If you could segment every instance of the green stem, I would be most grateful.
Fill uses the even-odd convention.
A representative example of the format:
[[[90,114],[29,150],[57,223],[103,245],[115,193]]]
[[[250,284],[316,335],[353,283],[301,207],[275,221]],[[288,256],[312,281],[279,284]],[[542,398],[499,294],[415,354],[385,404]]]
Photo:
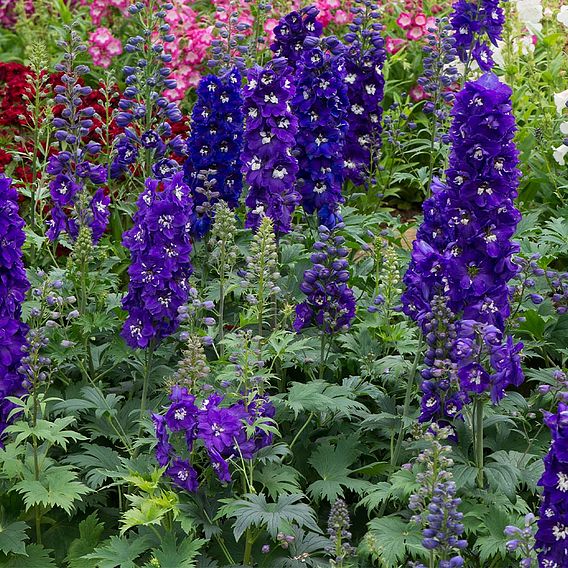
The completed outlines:
[[[311,421],[314,416],[314,412],[310,412],[306,421],[302,427],[297,433],[293,439],[289,446],[291,450],[299,438],[300,436],[307,427]]]
[[[326,361],[325,352],[325,344],[326,336],[323,330],[321,334],[320,349],[320,354],[319,375],[319,379],[323,381],[325,370],[325,366]]]
[[[139,437],[142,432],[142,422],[146,410],[147,396],[148,392],[149,380],[152,364],[152,359],[154,351],[154,347],[153,342],[151,342],[146,352],[145,357],[145,361],[143,379],[143,383],[142,396],[140,404],[140,411],[139,420],[140,424],[139,431]]]
[[[38,454],[38,441],[35,433],[32,437],[33,458],[34,466],[34,478],[36,482],[39,482],[40,476],[40,468]],[[41,505],[37,504],[34,511],[36,538],[36,544],[42,545],[41,522],[42,516]],[[33,390],[33,408],[32,425],[35,430],[39,411],[39,405],[37,395],[37,385],[34,383]]]
[[[474,438],[475,442],[475,451],[477,470],[478,470],[477,477],[478,488],[483,489],[484,485],[484,434],[483,425],[484,403],[482,399],[478,397],[475,402],[474,412],[475,416],[474,420],[475,434]]]
[[[249,527],[246,532],[246,536],[245,549],[243,559],[243,564],[250,567],[252,559],[252,548],[256,539],[253,536],[252,532]]]
[[[404,437],[404,422],[409,413],[412,397],[412,391],[414,384],[414,380],[421,355],[423,340],[422,335],[420,337],[415,357],[409,374],[407,380],[402,416],[397,439],[394,451],[391,457],[391,464],[394,468],[398,466]]]
[[[223,343],[224,335],[224,315],[225,293],[225,243],[223,240],[221,243],[220,264],[219,293],[220,297],[219,302],[218,318],[219,322],[219,346],[220,358],[223,358],[224,352],[224,347]]]

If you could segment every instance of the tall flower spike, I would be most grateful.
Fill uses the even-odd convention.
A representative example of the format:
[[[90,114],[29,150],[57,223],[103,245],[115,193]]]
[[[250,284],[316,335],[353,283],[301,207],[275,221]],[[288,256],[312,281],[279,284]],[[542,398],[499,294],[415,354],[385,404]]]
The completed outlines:
[[[299,120],[299,132],[297,137],[296,152],[299,164],[298,187],[302,200],[302,206],[307,214],[318,213],[320,223],[332,228],[341,219],[338,212],[339,206],[344,200],[341,194],[343,178],[343,149],[348,126],[346,121],[348,104],[347,91],[345,80],[345,64],[343,54],[343,45],[333,36],[320,41],[315,38],[308,38],[297,74],[297,90],[292,102],[292,107]]]
[[[538,552],[539,566],[551,568],[560,568],[568,565],[568,405],[560,402],[556,413],[545,413],[545,424],[550,428],[552,436],[552,442],[548,455],[544,458],[545,470],[538,484],[543,487],[543,499],[540,508],[540,517],[538,521],[538,528],[535,538],[535,548]]]
[[[21,322],[21,306],[29,286],[23,262],[22,246],[25,240],[24,223],[18,212],[18,194],[11,186],[12,179],[1,176],[0,181],[0,438],[8,422],[8,415],[15,406],[6,397],[24,395],[23,378],[18,372],[24,353],[26,341],[27,326]]]
[[[483,71],[488,71],[493,67],[494,63],[492,56],[492,51],[489,44],[497,45],[498,40],[500,40],[505,19],[503,10],[499,5],[499,0],[457,0],[453,5],[453,10],[449,20],[454,31],[455,47],[462,62],[468,67],[474,59]]]
[[[192,202],[189,188],[183,181],[182,172],[178,172],[170,179],[162,181],[164,190],[160,191],[160,181],[149,179],[137,202],[138,210],[134,216],[134,226],[123,235],[123,244],[131,252],[131,264],[128,272],[130,277],[128,293],[123,300],[123,309],[129,313],[121,334],[132,348],[147,348],[151,342],[156,342],[174,333],[178,326],[178,308],[185,304],[189,297],[189,277],[192,273],[190,229]]]
[[[244,90],[244,110],[246,118],[245,142],[242,156],[243,170],[250,188],[245,202],[249,210],[245,226],[257,229],[264,214],[273,220],[275,232],[281,234],[288,233],[291,229],[291,217],[300,200],[295,184],[298,164],[292,153],[298,128],[297,118],[291,113],[290,102],[295,93],[292,77],[292,71],[283,57],[272,61],[263,68],[257,66],[249,71],[247,85]]]
[[[349,101],[347,117],[348,128],[344,148],[344,176],[357,185],[362,185],[367,181],[381,146],[382,118],[382,103],[384,92],[384,81],[382,70],[386,57],[383,38],[380,33],[381,25],[378,21],[379,14],[376,5],[365,2],[365,7],[356,6],[351,9],[355,17],[344,40],[350,44],[345,54],[347,94]],[[364,0],[357,0],[357,4],[362,4]]]
[[[274,29],[275,42],[270,46],[276,57],[285,57],[291,67],[295,70],[300,62],[304,51],[304,43],[307,37],[320,37],[322,32],[323,27],[316,19],[319,12],[314,6],[310,6],[304,8],[299,11],[293,11],[281,19],[279,23]]]
[[[185,177],[186,181],[191,187],[196,210],[192,223],[193,233],[200,239],[210,230],[211,220],[209,207],[203,214],[198,214],[199,207],[209,200],[198,190],[202,184],[213,184],[219,198],[223,200],[233,209],[237,207],[242,190],[242,179],[240,158],[243,134],[243,123],[241,81],[241,73],[235,69],[219,77],[211,75],[202,78],[197,89],[197,100],[192,113],[192,129],[188,144],[189,156],[184,165]],[[213,205],[218,198],[214,198],[209,204]],[[206,179],[200,179],[205,171]]]
[[[89,183],[98,186],[107,182],[107,172],[105,167],[91,163],[91,157],[99,153],[101,148],[100,144],[93,142],[83,143],[83,137],[87,136],[97,115],[92,107],[81,108],[82,98],[91,94],[92,89],[81,84],[81,77],[90,72],[88,67],[77,63],[77,58],[86,49],[76,31],[66,26],[67,39],[57,43],[64,53],[63,63],[56,65],[56,71],[63,73],[61,80],[62,84],[55,87],[55,102],[64,106],[60,117],[53,118],[53,124],[56,129],[55,138],[61,143],[65,144],[64,149],[50,157],[46,172],[54,177],[49,185],[51,197],[53,202],[47,235],[50,240],[56,240],[62,232],[67,233],[73,240],[77,239],[81,227],[88,227],[92,234],[93,241],[97,242],[105,232],[110,214],[109,208],[110,200],[101,187],[97,188],[92,197],[86,189]]]
[[[511,108],[511,90],[492,74],[486,74],[476,81],[467,83],[457,96],[452,113],[453,119],[450,135],[452,146],[445,183],[436,180],[432,186],[433,196],[424,203],[424,221],[418,231],[409,268],[404,279],[407,288],[402,298],[404,311],[419,323],[425,333],[431,332],[425,326],[427,314],[431,312],[434,296],[446,296],[448,309],[461,321],[458,326],[460,370],[462,382],[466,383],[466,391],[481,392],[470,388],[473,376],[462,370],[471,363],[479,345],[473,346],[476,339],[484,339],[483,351],[491,360],[492,371],[483,376],[484,390],[491,390],[493,402],[499,401],[509,383],[519,384],[522,380],[518,354],[521,345],[514,345],[511,338],[503,338],[506,320],[510,313],[510,293],[508,283],[520,270],[512,260],[519,247],[511,240],[521,216],[514,204],[519,180],[518,153],[513,140],[516,127]],[[476,372],[480,369],[469,366],[468,370]],[[480,381],[478,376],[474,381],[479,387]]]
[[[296,317],[294,323],[294,328],[298,333],[311,325],[315,325],[327,334],[337,333],[349,328],[355,315],[356,302],[353,292],[348,286],[349,274],[347,257],[350,251],[344,246],[345,240],[342,236],[334,235],[327,227],[322,225],[319,229],[319,240],[313,245],[314,253],[310,256],[314,267],[304,272],[304,279],[299,289],[308,297],[305,301],[296,306]],[[343,227],[342,223],[335,225],[339,229]]]

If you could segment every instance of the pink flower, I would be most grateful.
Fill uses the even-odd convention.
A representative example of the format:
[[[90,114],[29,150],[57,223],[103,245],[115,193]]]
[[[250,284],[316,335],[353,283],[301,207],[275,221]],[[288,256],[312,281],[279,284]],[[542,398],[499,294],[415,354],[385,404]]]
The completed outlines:
[[[270,45],[274,40],[275,38],[273,30],[278,24],[279,23],[277,19],[273,18],[268,18],[265,22],[264,30],[267,35],[267,41]]]
[[[419,12],[414,16],[413,23],[416,26],[423,27],[427,24],[427,19],[424,13]]]
[[[412,100],[416,102],[419,102],[428,98],[427,94],[424,90],[419,84],[415,84],[409,91],[409,95]]]
[[[130,4],[130,0],[93,0],[90,7],[90,13],[93,24],[97,26],[101,24],[103,19],[109,17],[111,13],[111,8],[116,8],[119,14],[121,14],[128,18],[129,15],[128,8]]]
[[[423,28],[416,26],[414,27],[413,27],[409,30],[408,31],[406,35],[407,39],[414,41],[416,41],[422,38],[424,34]]]
[[[408,13],[402,12],[399,16],[397,20],[397,24],[401,29],[405,30],[411,27],[412,23],[412,15]]]
[[[100,27],[89,34],[89,40],[91,44],[88,50],[92,58],[95,65],[105,68],[108,68],[112,64],[112,59],[122,53],[122,46],[121,41],[113,36],[111,30],[105,27]]]
[[[387,36],[386,39],[385,45],[387,53],[394,54],[401,50],[406,42],[404,39]]]
[[[436,30],[438,26],[437,25],[436,18],[431,16],[427,18],[426,23],[424,27],[427,31],[430,28],[436,28]]]

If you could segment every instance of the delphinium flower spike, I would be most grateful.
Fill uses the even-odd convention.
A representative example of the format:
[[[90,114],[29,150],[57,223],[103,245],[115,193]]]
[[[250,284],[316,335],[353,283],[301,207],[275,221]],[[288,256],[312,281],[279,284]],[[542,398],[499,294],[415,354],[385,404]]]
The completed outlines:
[[[332,506],[328,518],[327,532],[331,543],[326,547],[326,551],[331,558],[331,565],[337,568],[341,568],[348,566],[349,558],[356,556],[356,550],[350,543],[352,536],[350,529],[350,521],[348,508],[346,502],[342,499],[337,499]]]
[[[69,26],[65,26],[66,39],[59,40],[58,45],[64,52],[63,62],[56,65],[56,70],[63,73],[61,79],[62,84],[55,87],[55,102],[64,106],[60,117],[53,118],[53,124],[56,129],[55,137],[61,145],[60,151],[50,157],[46,172],[54,177],[49,185],[51,198],[53,202],[47,235],[50,240],[56,240],[63,231],[74,240],[78,237],[81,227],[91,230],[93,242],[97,242],[102,236],[108,224],[110,199],[100,186],[106,182],[107,172],[105,167],[93,164],[90,160],[101,151],[101,145],[93,141],[84,144],[83,139],[93,125],[95,114],[93,107],[78,108],[82,105],[82,99],[92,92],[91,88],[82,84],[81,77],[88,73],[89,69],[86,65],[78,64],[77,60],[86,49],[78,33]],[[99,186],[92,195],[87,189],[89,184]]]
[[[516,127],[511,108],[511,90],[492,74],[486,74],[476,81],[467,83],[457,96],[452,112],[453,122],[450,132],[452,146],[445,184],[435,180],[432,187],[433,196],[424,203],[424,221],[419,230],[413,248],[411,263],[405,277],[406,290],[402,298],[405,312],[418,322],[426,334],[426,315],[432,311],[432,301],[435,296],[445,296],[449,309],[457,319],[457,338],[456,351],[461,386],[466,395],[490,391],[493,402],[498,402],[504,395],[505,388],[511,384],[518,385],[523,380],[519,356],[520,344],[515,345],[511,337],[504,337],[506,319],[510,314],[510,297],[509,282],[520,270],[512,260],[519,247],[511,240],[521,216],[514,204],[519,180],[518,155],[513,139]],[[483,359],[484,365],[479,365],[479,358]]]
[[[503,10],[499,4],[499,0],[458,0],[454,3],[450,19],[450,23],[454,31],[455,47],[461,60],[466,65],[466,74],[474,60],[482,71],[489,71],[494,65],[490,44],[497,45],[498,40],[500,40],[505,19]]]
[[[123,327],[122,336],[131,347],[144,349],[175,332],[179,324],[178,309],[188,301],[190,287],[188,281],[192,271],[190,256],[191,251],[190,226],[191,214],[193,206],[189,187],[184,183],[182,171],[163,181],[148,179],[137,203],[138,209],[134,216],[134,226],[124,234],[123,244],[131,253],[131,264],[128,271],[130,278],[128,292],[122,304],[128,315]]]
[[[538,553],[539,567],[558,568],[568,565],[568,392],[562,392],[557,394],[559,401],[556,412],[545,412],[545,423],[551,431],[552,443],[549,451],[544,460],[544,472],[538,483],[543,488],[543,492],[537,524],[538,529],[535,536],[535,548]],[[562,373],[564,377],[564,386],[566,383],[566,376]]]
[[[347,94],[349,101],[347,116],[348,127],[344,148],[344,176],[358,186],[368,182],[375,166],[373,161],[378,159],[381,143],[384,85],[382,70],[386,57],[383,39],[380,32],[382,27],[378,20],[379,16],[378,6],[370,0],[356,0],[356,5],[351,8],[354,18],[344,39],[348,44],[345,56]]]
[[[331,228],[341,219],[338,210],[344,199],[341,193],[343,179],[343,153],[345,138],[348,126],[346,122],[348,103],[345,75],[344,46],[334,37],[328,37],[321,41],[314,37],[308,37],[305,42],[304,49],[297,73],[297,87],[296,94],[292,101],[292,107],[299,120],[299,129],[295,151],[299,162],[298,185],[304,211],[309,214],[318,212],[319,222]]]
[[[127,53],[136,55],[136,64],[123,67],[126,87],[118,106],[120,111],[115,118],[117,124],[124,129],[124,136],[120,137],[115,148],[115,155],[111,169],[112,177],[121,177],[138,163],[142,163],[145,178],[152,176],[158,179],[170,178],[179,168],[179,164],[172,156],[185,156],[185,142],[178,136],[172,137],[171,123],[181,122],[183,116],[177,105],[164,96],[164,90],[176,88],[176,81],[170,77],[171,69],[166,65],[172,61],[172,55],[164,51],[164,45],[173,42],[175,38],[171,33],[169,24],[165,23],[167,13],[172,7],[171,3],[161,0],[153,0],[147,4],[138,1],[129,7],[129,12],[137,23],[140,34],[129,38],[124,48]]]
[[[246,226],[257,229],[263,216],[267,216],[272,219],[276,233],[285,234],[291,230],[291,217],[301,198],[295,188],[298,163],[292,153],[298,128],[298,121],[291,111],[290,102],[295,93],[292,71],[283,57],[273,60],[263,68],[258,66],[248,72],[248,82],[244,90],[244,111],[246,119],[246,127],[242,158],[243,172],[249,185],[249,192],[245,200],[248,210]]]
[[[353,292],[348,285],[349,274],[347,257],[350,251],[344,246],[345,239],[323,225],[319,227],[319,240],[313,245],[314,251],[311,256],[312,268],[304,272],[304,279],[299,289],[308,297],[305,301],[296,306],[296,317],[294,323],[294,329],[299,332],[312,325],[316,326],[325,334],[332,334],[347,330],[350,326],[355,316],[356,301]],[[344,226],[340,222],[334,229],[340,229]]]
[[[209,75],[202,78],[197,89],[197,101],[192,112],[192,128],[188,143],[189,156],[184,165],[185,181],[190,185],[196,209],[192,222],[192,231],[196,237],[201,238],[209,231],[211,224],[211,208],[218,199],[222,199],[233,209],[237,207],[242,190],[241,155],[243,132],[243,124],[241,74],[238,69],[234,69],[219,76]],[[200,190],[204,185],[211,186],[218,195],[209,198]],[[199,210],[206,202],[209,206],[206,210]]]
[[[22,247],[25,241],[24,222],[18,212],[18,193],[11,185],[12,179],[1,176],[0,181],[0,447],[2,434],[8,423],[8,417],[14,406],[6,397],[24,395],[23,376],[18,372],[26,347],[26,335],[28,328],[21,320],[22,303],[30,286],[24,269]]]

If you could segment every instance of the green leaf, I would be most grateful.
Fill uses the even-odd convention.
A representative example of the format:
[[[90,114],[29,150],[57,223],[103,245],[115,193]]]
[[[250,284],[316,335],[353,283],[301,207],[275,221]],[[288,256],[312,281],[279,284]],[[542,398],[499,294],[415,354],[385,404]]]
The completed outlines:
[[[106,545],[95,548],[93,553],[83,556],[84,559],[94,560],[96,568],[138,568],[134,562],[142,553],[149,549],[150,545],[149,537],[134,535],[129,539],[112,535]]]
[[[344,494],[344,487],[360,494],[372,485],[368,481],[349,477],[353,472],[349,468],[357,459],[360,454],[358,438],[352,436],[348,438],[340,438],[334,446],[330,440],[326,440],[318,445],[317,449],[312,454],[309,461],[321,478],[313,483],[308,487],[308,493],[316,499],[324,498],[331,503]]]
[[[256,481],[262,485],[272,499],[276,499],[280,495],[298,493],[301,491],[299,480],[300,475],[298,471],[291,466],[274,463],[269,463],[264,466],[255,470],[254,475]]]
[[[513,524],[513,521],[505,511],[497,508],[492,508],[487,516],[482,519],[484,526],[487,530],[487,534],[477,538],[474,547],[475,551],[479,554],[479,559],[484,566],[489,564],[488,560],[497,555],[504,559],[507,553],[506,548],[506,542],[511,539],[504,534],[504,530],[507,525]]]
[[[474,466],[462,464],[457,464],[452,469],[453,479],[455,482],[458,489],[461,489],[465,487],[474,487],[478,469]]]
[[[19,521],[4,526],[0,525],[0,551],[6,554],[10,553],[21,554],[25,554],[26,547],[25,542],[29,538],[26,533],[28,526],[25,522]]]
[[[234,500],[222,500],[227,504],[219,509],[216,520],[224,516],[235,519],[233,530],[237,542],[249,527],[264,527],[272,537],[276,538],[277,533],[283,528],[288,528],[292,523],[307,527],[315,532],[320,532],[316,519],[315,512],[306,503],[298,503],[305,497],[303,494],[281,495],[276,503],[268,503],[265,496],[261,494],[245,494],[244,499]]]
[[[95,547],[99,542],[104,529],[104,524],[100,523],[96,512],[95,512],[79,523],[79,538],[74,539],[69,546],[66,560],[69,564],[69,568],[92,568],[92,562],[81,557],[93,551]]]
[[[12,557],[4,561],[0,560],[0,568],[57,568],[56,564],[50,556],[49,551],[45,549],[40,545],[30,544],[25,548],[25,556],[20,555]]]
[[[42,478],[38,481],[31,479],[25,479],[16,484],[12,489],[23,496],[27,511],[35,505],[41,505],[47,508],[60,507],[69,514],[72,512],[74,503],[77,499],[91,491],[87,486],[77,480],[77,475],[68,466],[60,466],[58,467],[51,467],[43,471]]]
[[[159,564],[160,568],[195,568],[198,554],[201,548],[207,541],[200,539],[191,540],[186,537],[179,547],[176,543],[175,538],[172,534],[168,533],[162,540],[161,548],[153,553]]]
[[[502,463],[493,462],[485,464],[484,471],[487,478],[489,485],[495,492],[502,493],[512,500],[513,500],[516,494],[516,488],[519,482],[520,473],[516,466],[509,463]]]
[[[79,468],[85,472],[85,478],[87,485],[93,489],[98,489],[108,480],[116,477],[118,471],[124,469],[121,465],[120,456],[117,452],[109,447],[89,443],[81,445],[83,452],[79,454],[74,454],[67,457],[65,461]]]
[[[422,552],[421,542],[422,538],[419,528],[408,524],[399,517],[393,516],[374,519],[369,524],[369,531],[365,537],[363,550],[381,562],[385,568],[397,568],[402,565],[402,560],[411,552]]]

